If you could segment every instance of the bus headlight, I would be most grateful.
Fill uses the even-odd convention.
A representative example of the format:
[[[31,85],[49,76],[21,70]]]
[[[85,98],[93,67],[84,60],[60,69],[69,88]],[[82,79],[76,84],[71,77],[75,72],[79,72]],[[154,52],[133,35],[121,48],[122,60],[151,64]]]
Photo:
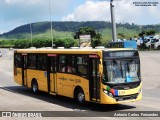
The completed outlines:
[[[103,92],[108,95],[108,90],[107,92],[104,88],[103,91]]]
[[[111,97],[113,97],[113,94],[110,92],[104,89],[103,88],[103,92],[107,95]]]

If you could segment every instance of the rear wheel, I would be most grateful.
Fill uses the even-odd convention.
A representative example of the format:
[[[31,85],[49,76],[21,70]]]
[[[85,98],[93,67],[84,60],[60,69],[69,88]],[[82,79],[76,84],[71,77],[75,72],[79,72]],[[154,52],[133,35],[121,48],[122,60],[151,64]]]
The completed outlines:
[[[85,103],[85,97],[84,93],[82,89],[77,89],[75,95],[75,99],[77,103],[81,105]]]
[[[34,94],[37,94],[38,92],[38,84],[36,80],[35,79],[32,83],[32,90]]]

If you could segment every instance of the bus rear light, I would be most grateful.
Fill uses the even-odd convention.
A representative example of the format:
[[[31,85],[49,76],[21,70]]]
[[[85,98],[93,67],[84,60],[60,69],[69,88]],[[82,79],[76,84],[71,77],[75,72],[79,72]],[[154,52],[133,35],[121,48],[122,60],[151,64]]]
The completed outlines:
[[[17,76],[17,70],[14,66],[14,76]]]

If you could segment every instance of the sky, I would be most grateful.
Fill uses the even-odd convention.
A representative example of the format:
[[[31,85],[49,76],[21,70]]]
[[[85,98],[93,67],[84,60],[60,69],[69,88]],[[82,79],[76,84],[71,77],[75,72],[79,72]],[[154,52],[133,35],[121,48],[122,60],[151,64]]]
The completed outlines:
[[[110,12],[110,0],[1,0],[0,7],[0,34],[7,32],[8,32],[19,26],[30,23],[45,21],[50,21],[50,19],[53,21],[111,21]],[[115,21],[118,23],[127,23],[125,22],[133,23],[138,25],[159,24],[160,24],[160,17],[159,13],[160,9],[160,0],[114,0],[113,4],[115,9]]]

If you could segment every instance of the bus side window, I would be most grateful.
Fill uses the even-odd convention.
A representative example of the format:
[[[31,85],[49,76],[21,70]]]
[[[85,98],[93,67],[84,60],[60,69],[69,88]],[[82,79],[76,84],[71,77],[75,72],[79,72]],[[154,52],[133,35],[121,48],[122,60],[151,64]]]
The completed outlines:
[[[66,69],[65,65],[60,65],[60,72],[65,72],[66,70]]]
[[[59,59],[59,72],[64,72],[62,73],[66,72],[66,56],[62,55],[64,56],[60,56]]]
[[[66,59],[66,65],[67,71],[65,72],[70,73],[74,73],[75,75],[76,71],[76,57],[73,55],[68,55]]]
[[[38,69],[41,70],[46,70],[46,61],[47,63],[46,59],[46,55],[40,55],[39,53],[38,58]]]
[[[77,72],[77,67],[76,60],[77,62],[76,56],[72,56],[72,73],[76,74]]]
[[[79,65],[78,68],[78,70],[80,74],[85,76],[87,74],[87,70],[86,66],[82,65]]]
[[[36,55],[34,55],[30,54],[28,58],[29,58],[28,61],[28,68],[33,69],[37,68],[36,67]]]
[[[87,56],[81,56],[77,57],[78,73],[79,74],[85,77],[87,76]]]

